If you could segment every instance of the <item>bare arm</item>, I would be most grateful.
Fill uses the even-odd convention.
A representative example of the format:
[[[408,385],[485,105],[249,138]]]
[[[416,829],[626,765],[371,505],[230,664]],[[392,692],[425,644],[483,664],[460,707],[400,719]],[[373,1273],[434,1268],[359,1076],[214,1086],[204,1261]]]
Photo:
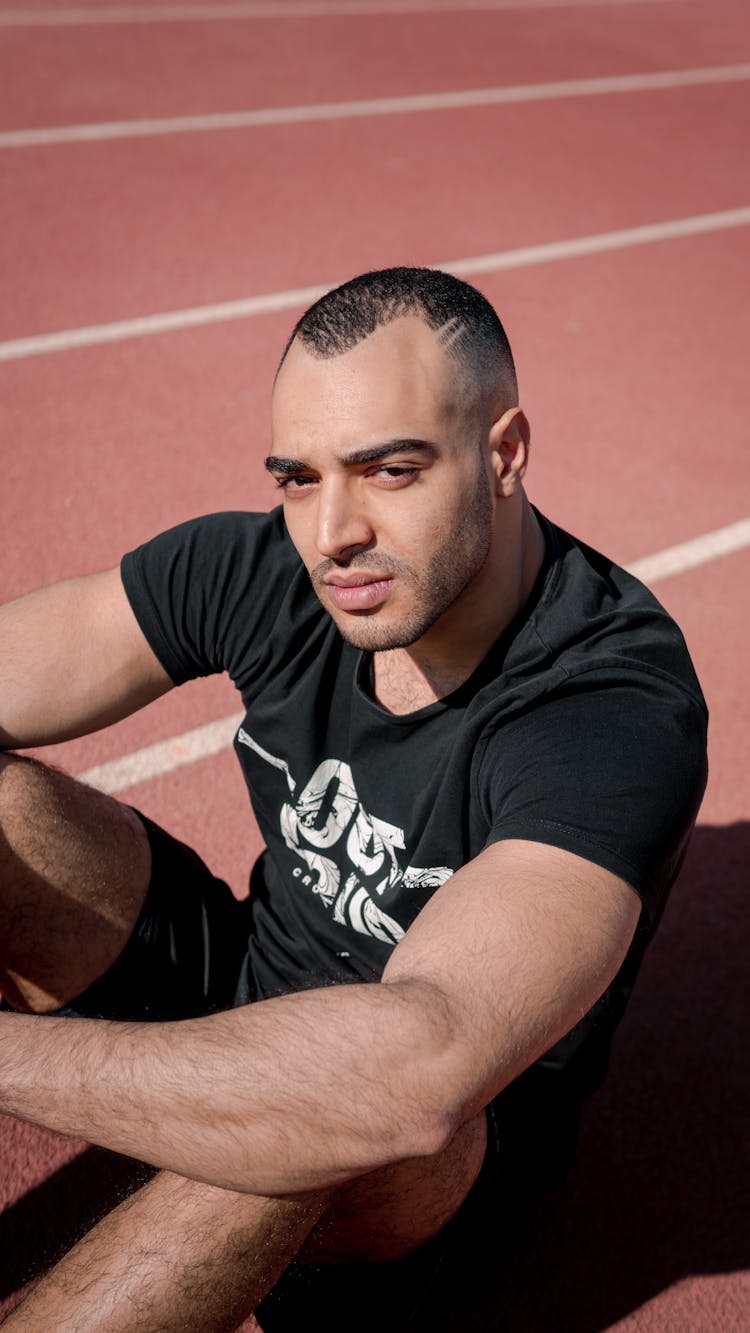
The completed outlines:
[[[0,749],[50,744],[97,730],[128,715],[172,688],[172,683],[143,637],[123,588],[118,569],[68,580],[30,594],[0,608]]]
[[[460,1125],[570,1029],[610,983],[627,950],[639,916],[639,899],[623,881],[577,856],[538,844],[510,840],[491,847],[439,889],[394,951],[381,984],[333,987],[274,999],[228,1013],[182,1023],[138,1025],[0,1014],[0,1109],[213,1184],[264,1195],[316,1189],[348,1179],[380,1165],[439,1151]]]

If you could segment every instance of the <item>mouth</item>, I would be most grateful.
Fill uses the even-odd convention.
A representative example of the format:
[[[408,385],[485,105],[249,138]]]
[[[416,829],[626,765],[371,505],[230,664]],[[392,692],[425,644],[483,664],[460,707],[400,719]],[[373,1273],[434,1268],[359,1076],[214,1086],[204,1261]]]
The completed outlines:
[[[324,581],[331,600],[338,610],[355,611],[371,610],[380,605],[388,598],[395,581],[393,577],[376,578],[361,574],[347,579],[342,575],[334,575]]]

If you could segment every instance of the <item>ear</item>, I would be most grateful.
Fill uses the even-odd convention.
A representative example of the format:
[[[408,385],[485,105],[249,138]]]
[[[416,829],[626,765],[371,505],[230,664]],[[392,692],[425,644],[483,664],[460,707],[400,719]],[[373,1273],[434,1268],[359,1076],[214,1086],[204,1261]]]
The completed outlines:
[[[496,495],[500,498],[508,498],[518,491],[527,467],[530,444],[530,426],[525,414],[518,406],[509,409],[493,423],[489,436],[490,462],[495,478]]]

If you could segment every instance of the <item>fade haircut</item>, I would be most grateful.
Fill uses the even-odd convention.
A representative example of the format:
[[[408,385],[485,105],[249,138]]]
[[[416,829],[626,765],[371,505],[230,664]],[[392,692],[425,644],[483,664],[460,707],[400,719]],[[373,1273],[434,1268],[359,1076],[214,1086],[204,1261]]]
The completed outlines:
[[[501,397],[504,408],[517,405],[518,391],[513,357],[505,331],[495,310],[477,289],[447,273],[430,268],[396,267],[364,273],[323,295],[298,319],[284,350],[279,369],[295,339],[311,354],[322,359],[340,355],[395,319],[411,315],[419,316],[435,333],[438,341],[460,364],[476,393]]]

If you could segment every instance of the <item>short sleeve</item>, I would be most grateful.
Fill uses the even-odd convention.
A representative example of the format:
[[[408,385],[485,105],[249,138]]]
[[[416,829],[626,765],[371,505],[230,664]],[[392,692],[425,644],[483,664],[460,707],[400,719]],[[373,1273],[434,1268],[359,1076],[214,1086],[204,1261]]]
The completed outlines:
[[[681,862],[706,784],[706,711],[702,700],[659,671],[585,671],[504,728],[499,726],[488,738],[480,769],[481,798],[490,827],[487,843],[512,837],[556,845],[606,868],[631,885],[641,897],[649,919],[654,922]]]
[[[247,670],[256,644],[260,646],[271,625],[279,598],[279,591],[300,563],[286,536],[280,509],[268,514],[220,513],[189,521],[163,533],[123,557],[121,568],[123,585],[142,631],[174,684],[225,670],[236,680]]]

